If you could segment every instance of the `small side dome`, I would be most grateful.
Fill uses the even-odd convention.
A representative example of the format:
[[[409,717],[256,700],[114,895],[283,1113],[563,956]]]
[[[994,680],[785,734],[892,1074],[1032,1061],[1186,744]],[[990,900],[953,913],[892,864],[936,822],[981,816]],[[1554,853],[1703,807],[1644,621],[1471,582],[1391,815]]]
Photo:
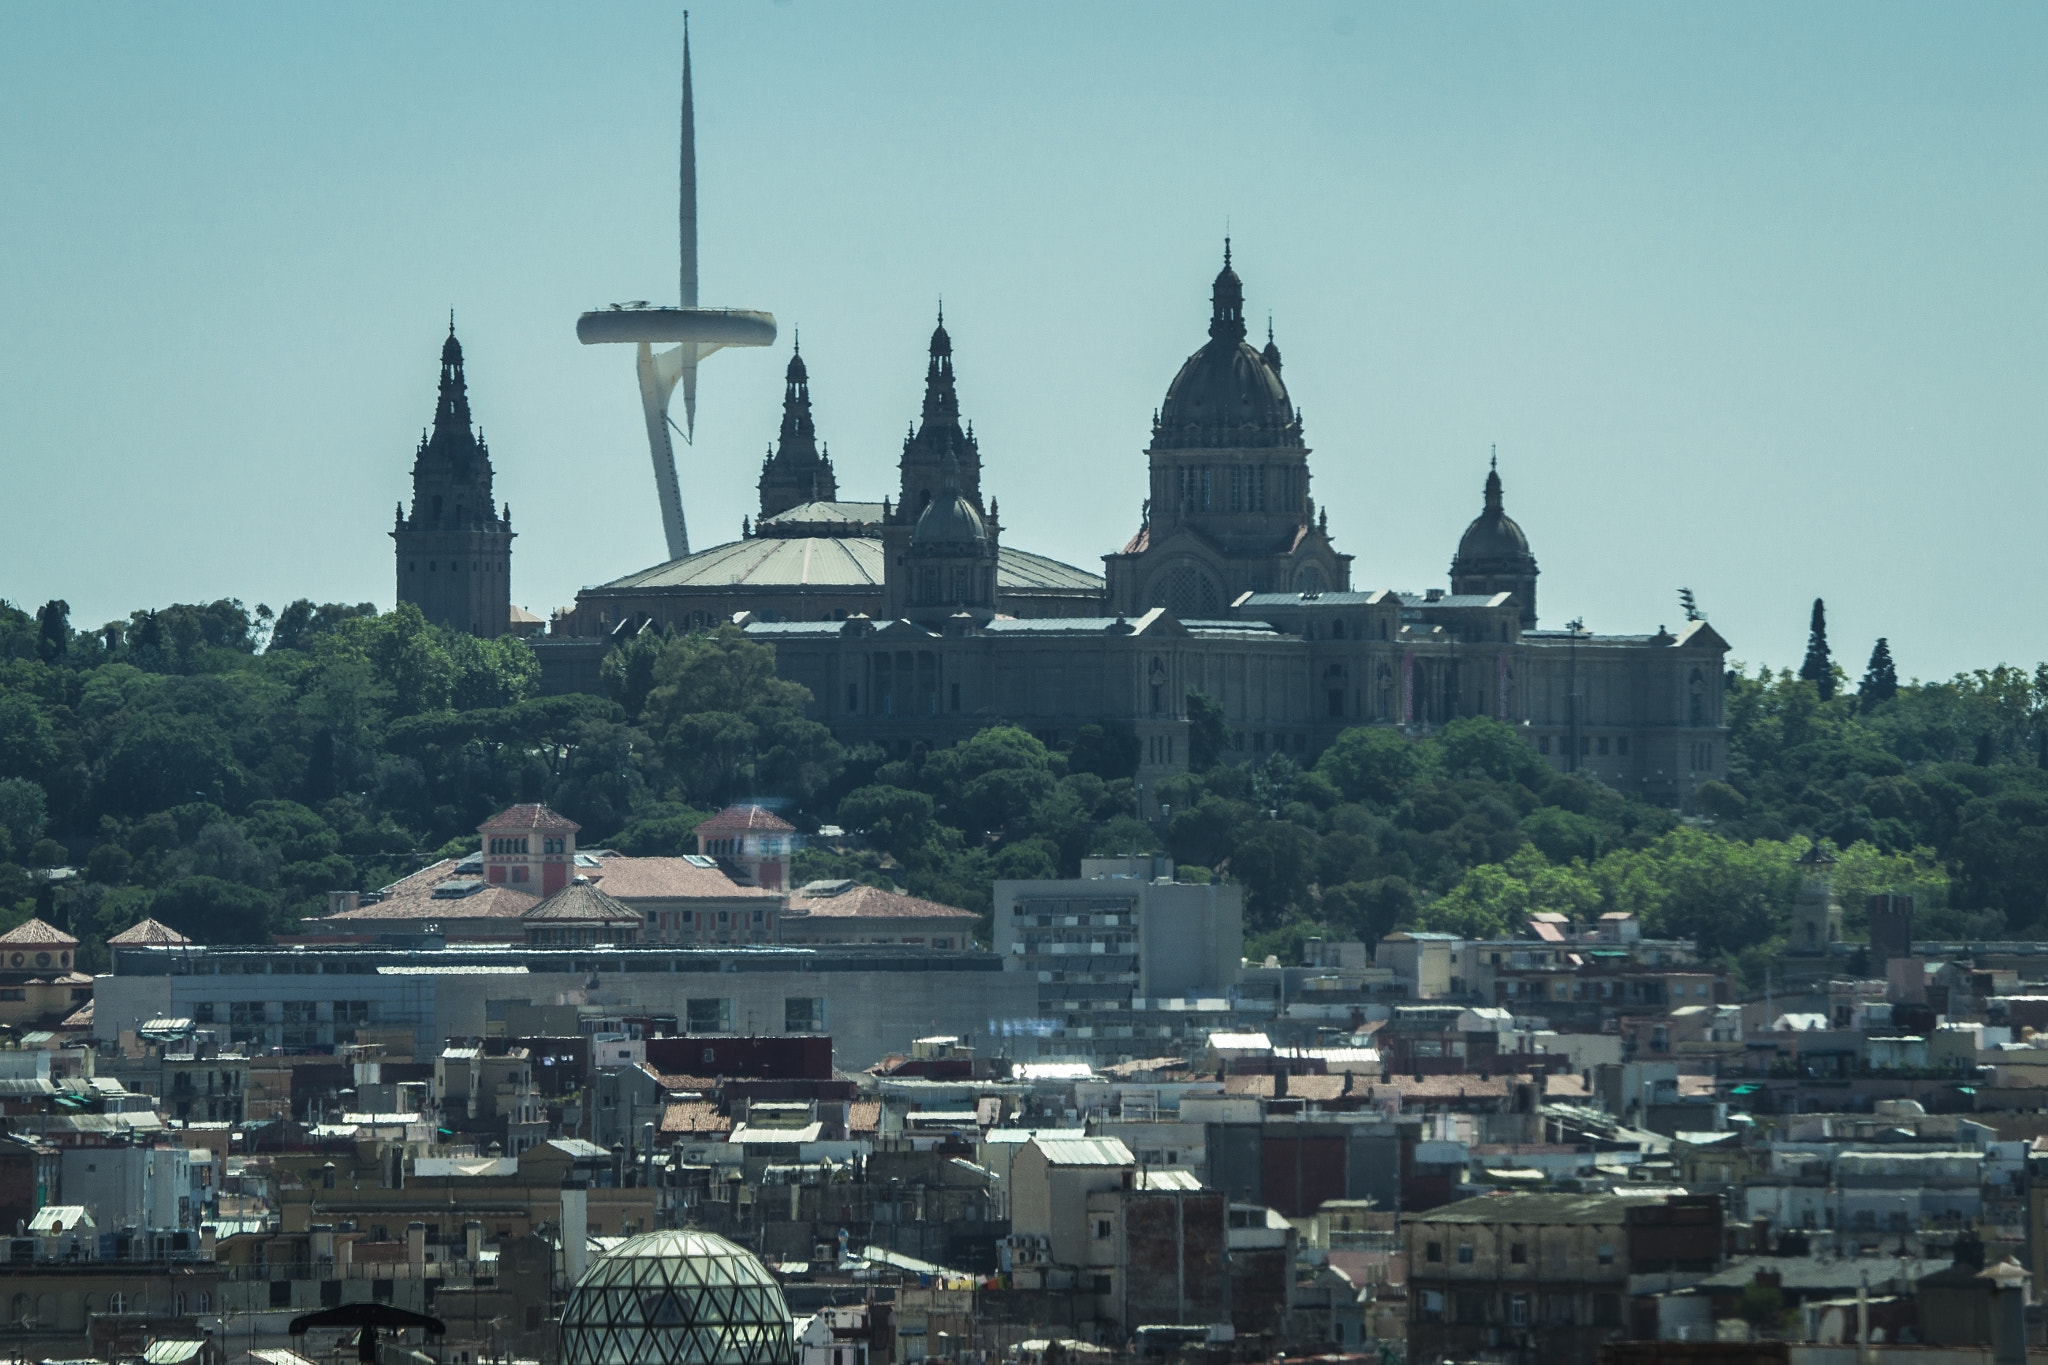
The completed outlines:
[[[1505,560],[1520,560],[1528,558],[1531,552],[1526,534],[1504,510],[1502,485],[1496,469],[1490,469],[1485,488],[1485,500],[1482,513],[1469,524],[1460,542],[1456,557],[1460,563],[1471,566]]]
[[[959,489],[959,461],[949,439],[942,465],[942,491],[922,512],[913,530],[912,545],[914,549],[957,548],[979,550],[987,546],[988,532],[981,514]]]
[[[933,500],[920,516],[913,533],[913,545],[920,548],[932,548],[943,546],[982,547],[987,541],[986,527],[982,517],[965,496],[956,491]]]

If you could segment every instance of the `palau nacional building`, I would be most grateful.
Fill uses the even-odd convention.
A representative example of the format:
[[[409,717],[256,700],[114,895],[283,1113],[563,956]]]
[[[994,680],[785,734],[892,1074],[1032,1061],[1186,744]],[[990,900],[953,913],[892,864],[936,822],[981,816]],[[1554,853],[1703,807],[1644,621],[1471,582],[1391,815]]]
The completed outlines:
[[[1243,760],[1278,752],[1308,763],[1347,726],[1383,725],[1421,734],[1461,716],[1491,716],[1522,729],[1536,752],[1631,794],[1671,805],[1726,768],[1722,686],[1726,642],[1702,619],[1631,636],[1539,627],[1537,561],[1493,470],[1450,564],[1448,588],[1414,592],[1358,587],[1327,512],[1312,501],[1308,445],[1271,339],[1261,350],[1247,340],[1242,285],[1227,252],[1213,286],[1209,337],[1174,374],[1156,414],[1136,532],[1093,573],[1011,545],[999,514],[1000,456],[989,464],[962,413],[944,318],[931,336],[922,415],[902,446],[897,489],[879,502],[844,500],[815,428],[804,359],[789,360],[781,432],[760,470],[758,512],[739,539],[586,590],[533,641],[549,691],[596,690],[603,654],[643,630],[703,630],[731,620],[776,651],[780,672],[811,690],[814,716],[844,741],[940,745],[1007,722],[1059,744],[1090,723],[1128,726],[1141,740],[1141,783],[1187,770],[1189,691],[1220,702]],[[540,625],[509,606],[510,513],[491,511],[489,455],[470,433],[459,347],[450,335],[435,426],[416,460],[414,508],[397,526],[399,593],[442,623],[490,635]]]

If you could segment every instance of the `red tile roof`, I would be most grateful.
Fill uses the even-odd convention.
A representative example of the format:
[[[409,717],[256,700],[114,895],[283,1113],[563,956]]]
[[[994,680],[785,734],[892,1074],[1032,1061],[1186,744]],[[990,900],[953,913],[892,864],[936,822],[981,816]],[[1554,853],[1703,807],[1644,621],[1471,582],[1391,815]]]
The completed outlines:
[[[614,856],[601,858],[596,869],[584,869],[584,873],[608,895],[624,901],[678,899],[779,898],[780,892],[739,885],[716,866],[702,867],[685,857],[632,857]]]
[[[462,897],[438,898],[433,895],[434,887],[451,878],[460,860],[446,858],[384,888],[382,900],[322,918],[324,922],[345,922],[429,919],[461,920],[492,919],[518,920],[540,900],[536,892],[503,884],[483,884],[479,890]]]
[[[806,894],[802,888],[791,895],[788,913],[793,917],[859,919],[931,919],[973,921],[980,919],[974,912],[884,889],[857,883],[835,894]]]
[[[696,833],[793,832],[795,827],[761,806],[735,803],[695,827]]]
[[[680,1101],[667,1104],[664,1108],[660,1129],[664,1133],[699,1135],[723,1135],[731,1132],[733,1126],[730,1119],[719,1114],[716,1105],[708,1101]]]
[[[538,803],[526,803],[512,806],[498,813],[477,827],[480,832],[514,829],[520,830],[539,829],[576,831],[581,826]]]
[[[0,937],[0,945],[53,945],[76,948],[78,940],[38,918],[33,917]]]
[[[879,1101],[854,1101],[849,1104],[847,1126],[849,1133],[873,1133],[879,1130],[881,1105]]]

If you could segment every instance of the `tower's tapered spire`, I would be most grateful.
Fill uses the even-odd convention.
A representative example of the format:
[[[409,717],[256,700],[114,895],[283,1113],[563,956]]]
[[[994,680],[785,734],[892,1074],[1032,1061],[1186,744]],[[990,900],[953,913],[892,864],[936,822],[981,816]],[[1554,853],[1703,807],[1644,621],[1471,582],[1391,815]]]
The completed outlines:
[[[682,89],[680,156],[680,302],[685,309],[698,306],[699,289],[697,239],[697,218],[693,96],[687,10],[684,15],[684,43]]]
[[[690,551],[671,432],[693,439],[698,364],[723,347],[768,345],[776,335],[772,314],[748,309],[704,309],[699,306],[699,253],[694,116],[693,56],[685,11],[679,138],[679,297],[675,306],[618,305],[584,313],[577,322],[577,335],[584,344],[622,342],[636,345],[639,388],[665,536],[671,560],[686,557]],[[677,387],[682,389],[685,413],[681,424],[669,417],[669,404]],[[656,344],[676,343],[657,355]]]
[[[466,442],[471,440],[471,416],[464,377],[462,348],[455,335],[451,310],[450,330],[442,348],[439,394],[434,422],[434,436],[451,437]]]

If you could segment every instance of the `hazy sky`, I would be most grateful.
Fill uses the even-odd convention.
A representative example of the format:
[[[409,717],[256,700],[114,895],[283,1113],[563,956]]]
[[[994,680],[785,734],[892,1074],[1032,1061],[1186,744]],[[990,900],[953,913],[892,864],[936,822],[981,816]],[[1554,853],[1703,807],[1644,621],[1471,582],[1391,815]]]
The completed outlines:
[[[1914,676],[2048,657],[2040,584],[2048,271],[2048,5],[846,5],[695,5],[703,301],[775,312],[784,343],[706,361],[696,444],[681,470],[694,544],[734,538],[777,421],[788,335],[798,326],[843,496],[882,497],[919,396],[934,302],[943,292],[961,383],[1010,542],[1094,568],[1136,528],[1150,417],[1180,361],[1202,341],[1226,220],[1255,323],[1271,314],[1313,452],[1314,492],[1361,588],[1439,586],[1497,443],[1509,504],[1540,558],[1543,621],[1629,632],[1679,620],[1676,589],[1690,585],[1739,660],[1798,664],[1812,597],[1827,598],[1837,657],[1856,674],[1879,633]],[[97,6],[0,5],[0,443],[9,509],[0,543],[0,595],[24,605],[63,595],[82,626],[173,600],[393,600],[391,517],[433,402],[437,352],[451,306],[515,530],[514,600],[544,614],[591,585],[659,561],[663,544],[628,350],[576,344],[575,315],[612,300],[673,301],[680,4]]]

